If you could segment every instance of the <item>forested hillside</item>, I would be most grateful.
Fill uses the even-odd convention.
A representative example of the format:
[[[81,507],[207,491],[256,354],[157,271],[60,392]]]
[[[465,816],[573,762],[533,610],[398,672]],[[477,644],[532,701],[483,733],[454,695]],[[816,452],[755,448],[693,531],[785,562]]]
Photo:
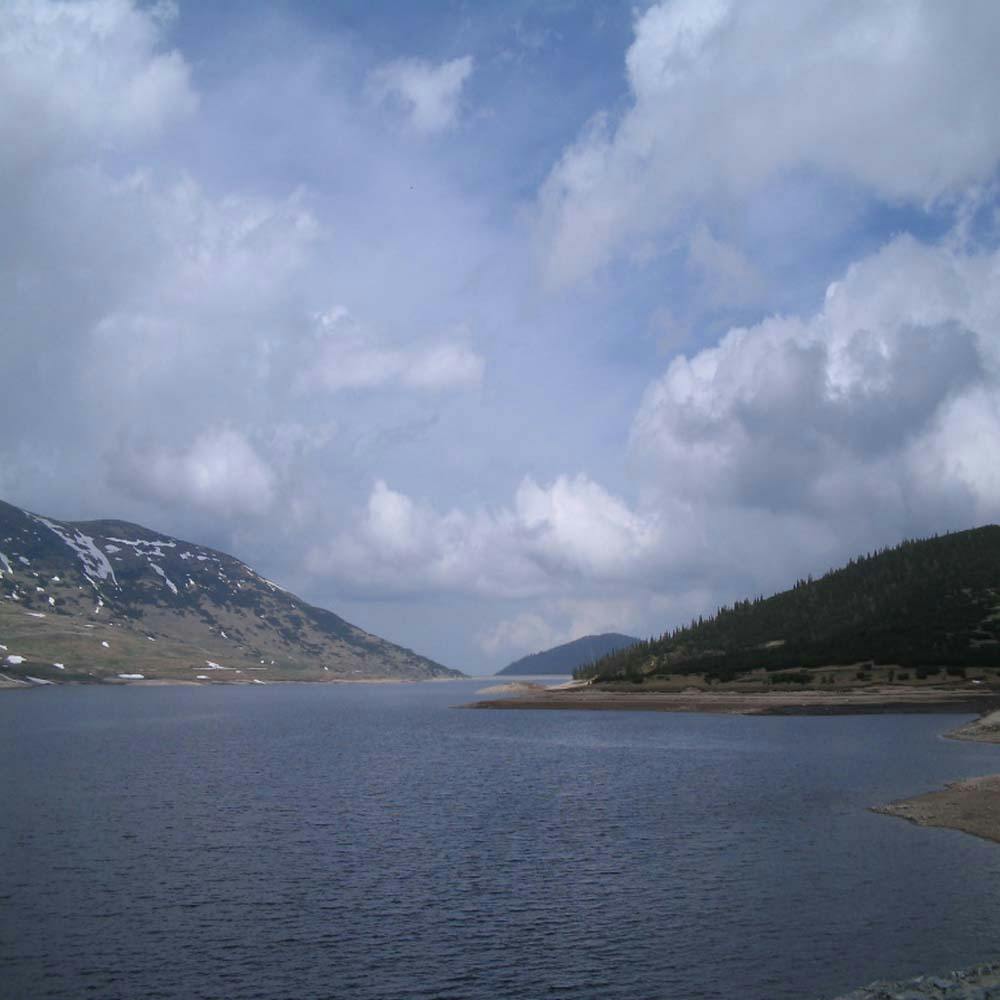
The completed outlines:
[[[916,668],[935,666],[1000,666],[1000,527],[993,525],[924,540],[906,541],[896,547],[863,556],[817,580],[799,580],[792,589],[767,598],[748,599],[718,610],[715,615],[610,655],[578,671],[577,676],[605,680],[626,679],[635,680],[667,674],[700,673],[726,681],[752,669],[780,670],[870,661]]]

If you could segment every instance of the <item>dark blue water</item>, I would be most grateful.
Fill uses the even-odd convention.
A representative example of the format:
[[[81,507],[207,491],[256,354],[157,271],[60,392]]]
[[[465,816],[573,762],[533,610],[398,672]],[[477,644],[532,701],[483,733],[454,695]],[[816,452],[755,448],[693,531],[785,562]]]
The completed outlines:
[[[5,998],[440,998],[745,998],[751,1000],[829,996],[878,977],[900,977],[1000,957],[1000,846],[949,831],[923,829],[865,811],[869,805],[935,787],[955,777],[1000,771],[1000,748],[944,741],[936,734],[959,723],[957,717],[750,718],[642,713],[456,711],[481,682],[455,684],[225,688],[64,688],[0,696],[0,993]]]

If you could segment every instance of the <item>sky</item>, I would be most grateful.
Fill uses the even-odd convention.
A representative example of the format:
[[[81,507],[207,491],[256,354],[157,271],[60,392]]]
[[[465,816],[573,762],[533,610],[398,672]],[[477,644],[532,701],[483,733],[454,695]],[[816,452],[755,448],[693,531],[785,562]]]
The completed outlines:
[[[635,2],[176,2],[5,0],[0,6],[0,498],[57,519],[122,518],[232,553],[293,591],[367,629],[468,673],[488,673],[523,655],[593,632],[657,635],[734,599],[770,593],[898,540],[1000,521],[1000,76],[995,57],[1000,11],[997,3],[681,0]]]

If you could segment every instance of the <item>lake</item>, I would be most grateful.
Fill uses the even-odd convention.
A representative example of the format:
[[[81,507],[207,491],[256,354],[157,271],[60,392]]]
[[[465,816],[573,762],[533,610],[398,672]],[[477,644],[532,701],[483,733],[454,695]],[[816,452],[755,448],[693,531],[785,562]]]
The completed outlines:
[[[897,978],[968,965],[1000,956],[1000,847],[957,832],[924,829],[866,811],[868,806],[937,787],[954,778],[1000,771],[1000,748],[942,740],[939,734],[969,717],[916,715],[798,718],[583,712],[455,711],[489,680],[431,684],[134,688],[66,687],[0,695],[0,994],[5,998],[310,998],[474,1000],[829,997],[876,978]]]

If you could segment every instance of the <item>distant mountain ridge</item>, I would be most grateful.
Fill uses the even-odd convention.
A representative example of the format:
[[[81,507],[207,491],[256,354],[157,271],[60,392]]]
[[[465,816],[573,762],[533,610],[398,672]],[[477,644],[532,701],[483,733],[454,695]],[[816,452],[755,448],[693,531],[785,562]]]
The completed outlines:
[[[497,675],[520,675],[571,674],[577,669],[615,651],[633,645],[641,640],[620,633],[606,633],[586,636],[522,658],[507,665]]]
[[[764,598],[736,602],[713,615],[608,656],[576,673],[581,677],[638,682],[661,675],[699,673],[716,680],[731,680],[754,669],[772,671],[869,662],[917,669],[977,667],[1000,668],[1000,526],[991,525],[936,537],[909,541],[855,559],[818,579],[799,580],[792,589]]]
[[[29,676],[38,681],[142,679],[268,681],[384,678],[413,679],[463,676],[454,670],[357,628],[328,610],[309,605],[230,555],[122,521],[66,522],[38,515],[0,501],[0,672],[19,680]]]

